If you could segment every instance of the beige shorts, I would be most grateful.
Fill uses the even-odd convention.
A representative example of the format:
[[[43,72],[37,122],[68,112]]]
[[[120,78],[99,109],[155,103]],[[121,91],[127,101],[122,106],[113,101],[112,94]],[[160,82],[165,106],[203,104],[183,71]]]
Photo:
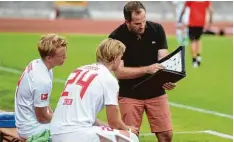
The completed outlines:
[[[130,126],[132,125],[138,127],[140,130],[140,128],[142,121],[144,111],[145,111],[148,118],[152,133],[167,131],[172,130],[171,118],[168,101],[167,96],[166,94],[161,96],[150,99],[143,100],[131,99],[132,98],[119,97],[119,105],[122,119],[125,123],[125,124]]]

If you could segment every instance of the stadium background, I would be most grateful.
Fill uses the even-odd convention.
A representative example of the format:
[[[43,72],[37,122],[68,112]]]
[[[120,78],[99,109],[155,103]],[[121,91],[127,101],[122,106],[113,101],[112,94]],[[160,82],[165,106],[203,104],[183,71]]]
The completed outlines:
[[[55,32],[66,36],[69,43],[68,48],[68,58],[63,67],[58,67],[54,69],[54,85],[51,100],[52,107],[55,108],[57,101],[64,86],[64,82],[70,72],[76,67],[85,64],[95,62],[95,49],[101,40],[107,37],[110,32],[120,24],[123,23],[123,18],[122,9],[125,2],[92,1],[86,2],[31,2],[0,1],[0,102],[0,110],[14,111],[14,93],[16,85],[21,73],[25,67],[31,60],[39,57],[36,47],[37,41],[43,33]],[[233,32],[233,2],[229,1],[217,1],[212,2],[214,9],[214,24],[211,29],[215,32],[219,32],[222,28],[227,36],[216,36],[206,35],[202,37],[203,45],[203,63],[201,67],[196,69],[192,68],[189,48],[186,49],[186,63],[187,77],[179,82],[178,86],[175,90],[168,92],[172,117],[174,132],[174,142],[186,142],[190,141],[197,142],[225,142],[232,141],[233,129],[233,95],[232,85],[233,73],[233,41],[232,36]],[[147,11],[147,19],[161,23],[165,29],[167,35],[169,50],[173,51],[177,46],[175,35],[175,19],[172,2],[151,1],[147,2],[144,1]],[[141,130],[142,134],[140,138],[141,142],[155,142],[155,136],[151,135],[148,122],[146,116],[144,118]],[[98,117],[105,120],[105,111],[102,111]]]

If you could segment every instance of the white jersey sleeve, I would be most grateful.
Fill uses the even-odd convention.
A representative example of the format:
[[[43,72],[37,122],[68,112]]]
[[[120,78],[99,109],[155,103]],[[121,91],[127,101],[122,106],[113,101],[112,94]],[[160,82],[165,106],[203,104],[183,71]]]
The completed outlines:
[[[44,81],[40,81],[36,83],[35,82],[35,87],[33,92],[34,98],[34,106],[37,107],[44,107],[49,105],[50,101],[49,102],[50,95],[51,91],[50,93],[51,87],[49,83],[42,82]]]
[[[103,86],[104,86],[104,105],[118,105],[118,100],[117,96],[118,98],[119,86],[117,80],[113,77],[114,78],[110,79],[107,81],[106,82]]]

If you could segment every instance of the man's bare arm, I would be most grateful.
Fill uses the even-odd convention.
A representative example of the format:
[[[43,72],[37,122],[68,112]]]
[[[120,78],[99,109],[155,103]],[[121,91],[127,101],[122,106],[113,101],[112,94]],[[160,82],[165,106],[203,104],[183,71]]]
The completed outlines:
[[[114,72],[117,78],[120,79],[132,79],[140,77],[146,74],[147,72],[147,67],[124,67],[124,62],[122,59],[121,62],[117,70]]]
[[[50,113],[49,110],[48,106],[44,107],[35,107],[35,114],[39,123],[50,123],[51,119],[52,119],[53,113]]]
[[[126,124],[125,126],[124,122],[120,119],[119,115],[119,111],[118,106],[114,105],[107,105],[106,107],[106,111],[108,123],[111,128],[122,130],[129,130],[129,128]]]
[[[119,111],[118,106],[114,105],[107,105],[106,107],[106,111],[108,123],[110,127],[115,129],[122,130],[126,130],[131,131],[136,134],[137,134],[138,130],[139,129],[134,126],[127,126],[122,120],[119,116]]]
[[[208,7],[209,17],[209,24],[212,24],[213,20],[213,9],[211,5]]]

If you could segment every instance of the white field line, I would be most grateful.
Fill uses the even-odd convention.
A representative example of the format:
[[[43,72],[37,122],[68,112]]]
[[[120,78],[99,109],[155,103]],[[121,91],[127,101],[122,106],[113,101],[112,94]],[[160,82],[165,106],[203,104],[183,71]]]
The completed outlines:
[[[204,133],[212,135],[219,137],[220,137],[233,140],[233,136],[231,135],[226,134],[217,132],[216,131],[208,130],[202,130],[200,131],[185,131],[177,132],[173,132],[173,134],[195,134]],[[139,135],[143,137],[146,136],[155,136],[155,134],[153,133],[142,133]]]
[[[226,118],[231,119],[233,119],[233,116],[228,114],[224,114],[219,112],[208,110],[200,108],[198,108],[186,105],[176,103],[172,102],[169,102],[169,105],[177,108],[180,108],[194,111],[206,114],[208,114],[212,115]],[[8,68],[0,66],[0,71],[9,72],[15,74],[21,74],[21,71],[16,70],[12,68]],[[65,80],[59,79],[54,79],[54,82],[61,83],[65,83]]]
[[[207,110],[200,108],[198,108],[194,107],[181,104],[170,102],[169,101],[169,105],[175,107],[185,109],[194,111],[203,113],[208,114],[209,114],[213,115],[227,118],[232,119],[233,119],[233,116],[232,115],[220,113],[215,111]]]
[[[203,130],[201,131],[183,131],[177,132],[173,132],[173,134],[193,134],[206,133],[204,132],[208,130]],[[140,136],[144,136],[142,137],[147,136],[155,136],[155,134],[153,133],[140,133]]]
[[[212,135],[213,135],[224,138],[228,139],[232,139],[233,141],[233,136],[231,135],[226,134],[217,132],[215,131],[210,130],[206,130],[205,133]]]

